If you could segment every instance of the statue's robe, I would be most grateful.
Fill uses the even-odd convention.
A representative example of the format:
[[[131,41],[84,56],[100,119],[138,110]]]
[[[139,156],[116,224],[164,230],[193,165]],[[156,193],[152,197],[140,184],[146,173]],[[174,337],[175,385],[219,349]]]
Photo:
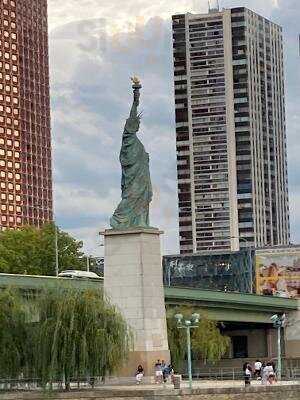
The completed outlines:
[[[123,134],[120,156],[120,161],[122,169],[121,190],[122,188],[122,199],[116,210],[110,220],[110,224],[113,229],[127,229],[137,227],[149,227],[149,204],[152,199],[152,189],[149,168],[149,155],[145,150],[143,145],[137,136],[137,129],[131,129],[133,122],[130,117],[127,121]]]

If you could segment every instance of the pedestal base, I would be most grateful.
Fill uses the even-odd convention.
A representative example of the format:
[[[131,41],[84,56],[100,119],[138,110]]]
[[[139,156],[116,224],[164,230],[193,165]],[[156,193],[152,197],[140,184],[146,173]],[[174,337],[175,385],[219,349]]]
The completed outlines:
[[[158,351],[134,351],[130,352],[128,360],[125,365],[118,373],[119,376],[126,377],[132,376],[136,370],[138,365],[142,365],[144,369],[145,375],[146,376],[154,377],[155,372],[154,367],[155,364],[158,359],[161,361],[163,360],[168,364],[170,359],[170,354],[169,350],[160,350]]]
[[[152,229],[139,229],[119,231],[115,230],[107,230],[103,233],[105,240],[105,255],[104,288],[112,303],[119,308],[134,334],[134,350],[130,355],[126,368],[120,372],[124,376],[132,376],[140,363],[143,367],[147,376],[154,373],[154,365],[157,359],[169,361],[170,357],[168,348],[166,318],[162,271],[162,264],[160,242],[160,230]]]
[[[285,329],[285,348],[286,358],[300,358],[300,300],[298,300],[298,311],[289,312],[287,316],[288,323]]]

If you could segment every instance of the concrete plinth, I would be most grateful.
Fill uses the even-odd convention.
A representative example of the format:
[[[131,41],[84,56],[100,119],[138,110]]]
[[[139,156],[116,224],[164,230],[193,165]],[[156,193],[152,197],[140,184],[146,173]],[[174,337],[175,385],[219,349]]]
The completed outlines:
[[[285,344],[286,358],[300,358],[300,300],[298,300],[298,311],[290,312],[288,313],[287,318],[288,323],[285,329]]]
[[[154,229],[120,230],[107,230],[103,233],[105,240],[105,254],[104,287],[105,291],[112,303],[118,307],[134,333],[134,350],[131,354],[126,367],[122,372],[122,376],[132,376],[140,363],[144,368],[146,375],[152,375],[154,363],[158,359],[168,361],[170,357],[168,347],[165,305],[164,299],[160,237],[161,231]]]

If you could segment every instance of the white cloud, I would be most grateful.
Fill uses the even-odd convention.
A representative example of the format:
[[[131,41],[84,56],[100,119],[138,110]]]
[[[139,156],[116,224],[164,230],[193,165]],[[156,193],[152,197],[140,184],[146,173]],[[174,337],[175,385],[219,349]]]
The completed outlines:
[[[115,189],[110,189],[106,197],[100,196],[92,190],[80,189],[77,185],[75,186],[71,184],[60,184],[56,190],[56,199],[57,203],[56,212],[66,217],[79,215],[85,217],[94,217],[100,220],[101,216],[111,215],[114,209],[114,204],[120,193]]]
[[[99,234],[102,228],[90,226],[92,227],[85,227],[74,229],[69,229],[69,233],[78,240],[82,240],[84,237],[84,249],[85,253],[93,256],[104,257],[103,237]]]
[[[165,19],[170,17],[173,13],[192,12],[205,12],[207,9],[207,0],[155,0],[151,1],[147,0],[128,0],[124,1],[116,0],[71,0],[67,1],[55,0],[49,0],[49,20],[50,30],[70,22],[78,21],[86,19],[102,18],[106,20],[107,26],[106,28],[108,32],[115,33],[119,31],[125,32],[135,30],[136,25],[144,25],[151,17],[159,16]]]

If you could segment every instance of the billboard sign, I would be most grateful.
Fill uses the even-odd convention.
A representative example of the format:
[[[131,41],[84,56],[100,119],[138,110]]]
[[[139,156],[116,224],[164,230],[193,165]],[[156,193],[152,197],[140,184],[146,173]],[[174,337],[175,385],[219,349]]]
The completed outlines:
[[[257,294],[270,295],[289,298],[300,298],[300,252],[290,254],[282,252],[284,253],[277,253],[256,254],[256,288]]]

